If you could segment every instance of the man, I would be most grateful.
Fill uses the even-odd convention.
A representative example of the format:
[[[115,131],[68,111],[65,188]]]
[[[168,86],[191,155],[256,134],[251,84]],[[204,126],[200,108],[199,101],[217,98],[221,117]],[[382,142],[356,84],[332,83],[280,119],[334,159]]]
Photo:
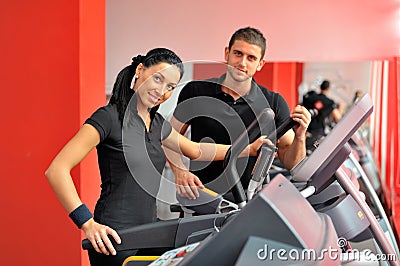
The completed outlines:
[[[266,47],[266,41],[261,32],[255,28],[248,27],[237,30],[232,36],[229,45],[225,49],[225,59],[227,63],[227,72],[220,77],[204,81],[192,81],[185,86],[180,93],[177,106],[170,124],[183,135],[191,125],[191,137],[193,141],[201,141],[231,144],[256,117],[264,108],[270,107],[275,113],[274,120],[275,124],[272,128],[277,127],[290,117],[299,124],[285,134],[277,141],[278,155],[280,160],[287,169],[291,169],[306,155],[305,142],[306,138],[305,134],[310,120],[310,114],[303,106],[296,106],[291,113],[286,102],[282,96],[256,84],[253,77],[256,72],[261,70],[265,62],[263,59]],[[197,187],[202,187],[204,183],[212,184],[221,179],[223,172],[222,162],[205,163],[190,161],[190,172],[182,167],[177,166],[175,162],[170,164],[174,174],[178,194],[190,198],[196,198],[198,194]],[[251,157],[238,160],[238,171],[241,175],[242,183],[245,189],[249,182],[256,158]],[[174,156],[168,156],[170,160]]]
[[[316,148],[314,146],[316,141],[327,134],[328,126],[330,120],[336,123],[341,119],[342,113],[343,105],[335,103],[333,100],[328,97],[330,90],[330,83],[328,80],[324,80],[320,86],[320,92],[318,95],[316,92],[312,91],[306,94],[303,98],[303,104],[306,108],[310,109],[314,109],[318,110],[318,115],[312,119],[308,128],[307,139],[306,144],[308,151],[312,151]]]

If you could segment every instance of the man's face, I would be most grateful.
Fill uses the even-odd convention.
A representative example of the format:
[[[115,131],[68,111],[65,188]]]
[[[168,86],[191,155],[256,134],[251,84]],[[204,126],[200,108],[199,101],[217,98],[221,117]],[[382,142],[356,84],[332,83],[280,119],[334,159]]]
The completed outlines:
[[[265,61],[261,57],[261,47],[254,45],[242,40],[235,40],[230,50],[227,46],[225,49],[225,59],[228,65],[228,72],[234,80],[238,82],[247,80],[253,77],[255,73],[261,69]]]

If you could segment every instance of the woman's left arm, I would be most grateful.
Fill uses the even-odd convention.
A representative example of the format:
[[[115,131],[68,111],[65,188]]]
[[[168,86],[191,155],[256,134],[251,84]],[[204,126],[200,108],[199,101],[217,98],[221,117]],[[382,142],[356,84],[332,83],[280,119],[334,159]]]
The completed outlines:
[[[183,136],[173,129],[170,134],[162,143],[164,145],[168,148],[173,150],[186,156],[193,160],[204,161],[214,161],[223,160],[227,151],[232,145],[217,144],[211,143],[200,143],[194,142]],[[257,152],[266,138],[261,137],[250,144],[241,152],[240,157],[247,156],[253,156],[257,155]]]

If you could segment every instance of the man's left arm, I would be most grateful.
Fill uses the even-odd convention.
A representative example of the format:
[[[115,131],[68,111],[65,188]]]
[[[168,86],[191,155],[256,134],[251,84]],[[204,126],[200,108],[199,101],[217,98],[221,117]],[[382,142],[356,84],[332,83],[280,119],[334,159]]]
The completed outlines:
[[[306,134],[307,128],[310,123],[311,119],[311,115],[307,109],[303,106],[297,105],[292,111],[290,117],[295,121],[299,123],[287,132],[277,141],[278,153],[279,158],[282,163],[286,169],[290,170],[302,159],[306,156]]]

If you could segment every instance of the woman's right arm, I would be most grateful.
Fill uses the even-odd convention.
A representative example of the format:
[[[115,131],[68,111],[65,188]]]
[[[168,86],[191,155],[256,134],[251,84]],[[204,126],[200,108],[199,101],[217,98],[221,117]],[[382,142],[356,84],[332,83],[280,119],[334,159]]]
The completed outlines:
[[[84,124],[74,137],[69,141],[57,155],[51,163],[45,174],[51,186],[60,202],[69,214],[82,205],[81,201],[75,187],[70,173],[72,169],[84,159],[87,155],[100,141],[100,136],[98,131],[92,126],[88,124]],[[107,235],[109,234],[113,236],[117,243],[120,243],[121,241],[116,231],[107,226],[96,223],[91,217],[89,220],[82,224],[81,229],[85,231],[86,236],[91,242],[96,251],[106,254],[117,254]]]

